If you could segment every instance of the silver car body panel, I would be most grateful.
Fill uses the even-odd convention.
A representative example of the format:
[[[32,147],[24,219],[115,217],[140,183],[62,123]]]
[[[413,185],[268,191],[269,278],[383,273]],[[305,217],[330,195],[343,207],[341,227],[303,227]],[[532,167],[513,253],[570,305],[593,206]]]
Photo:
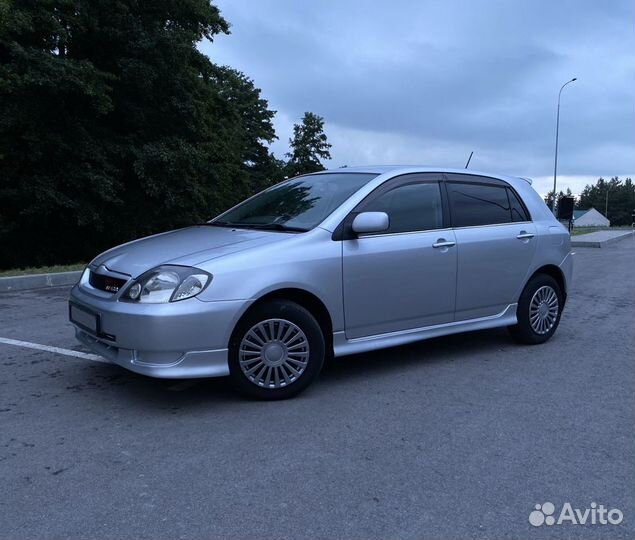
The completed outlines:
[[[339,356],[362,353],[377,349],[407,344],[425,339],[470,331],[482,330],[497,327],[513,325],[517,322],[516,311],[517,304],[513,303],[506,307],[501,313],[491,316],[465,321],[458,321],[425,327],[358,338],[348,339],[343,331],[334,334],[334,356]]]
[[[517,236],[525,234],[535,234],[535,224],[530,223],[515,223],[461,228],[455,229],[458,257],[457,265],[458,269],[455,314],[456,320],[465,320],[491,316],[501,312],[513,299],[517,299],[528,277],[528,273],[536,250],[536,242],[531,238],[521,240]]]
[[[230,229],[200,225],[159,234],[133,241],[111,249],[96,257],[91,263],[91,267],[102,265],[112,271],[135,277],[161,264],[171,264],[187,266],[195,266],[217,258],[261,245],[271,246],[275,242],[285,239],[280,234],[264,231],[240,229]]]
[[[204,226],[195,226],[143,238],[108,250],[94,259],[88,267],[93,271],[129,282],[151,269],[163,264],[194,266],[214,275],[211,284],[195,298],[167,304],[142,304],[120,301],[126,284],[114,295],[95,289],[85,279],[72,289],[70,301],[100,316],[101,335],[93,335],[76,325],[76,335],[83,344],[110,361],[137,372],[158,377],[202,377],[226,375],[230,337],[239,320],[252,304],[270,293],[293,290],[312,295],[328,312],[332,326],[334,355],[340,356],[453,333],[510,325],[516,323],[516,304],[526,281],[545,264],[560,269],[567,292],[573,271],[568,231],[558,222],[526,179],[463,170],[409,166],[380,166],[340,169],[336,172],[371,172],[379,174],[353,194],[315,228],[303,234]],[[376,235],[348,240],[333,240],[333,233],[351,211],[376,188],[398,176],[417,173],[466,174],[503,180],[517,192],[530,212],[531,222]],[[449,246],[433,250],[432,245],[444,240]]]
[[[457,250],[452,248],[436,249],[431,246],[436,242],[455,241],[455,232],[449,228],[440,230],[368,236],[342,242],[343,255],[342,260],[344,311],[346,323],[346,337],[352,339],[364,336],[400,331],[452,322],[454,318],[457,271]]]

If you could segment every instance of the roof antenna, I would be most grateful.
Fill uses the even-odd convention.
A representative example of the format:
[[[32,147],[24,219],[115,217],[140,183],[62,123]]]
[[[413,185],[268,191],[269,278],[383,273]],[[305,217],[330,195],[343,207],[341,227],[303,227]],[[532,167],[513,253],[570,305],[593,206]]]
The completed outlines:
[[[466,163],[465,168],[466,170],[468,167],[474,152],[472,151],[470,154],[470,155]]]

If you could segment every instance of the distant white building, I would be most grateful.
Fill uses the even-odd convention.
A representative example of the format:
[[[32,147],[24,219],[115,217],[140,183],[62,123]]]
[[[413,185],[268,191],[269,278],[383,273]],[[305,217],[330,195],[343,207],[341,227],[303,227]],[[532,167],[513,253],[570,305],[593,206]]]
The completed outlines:
[[[574,227],[584,227],[588,226],[601,227],[610,227],[610,221],[601,213],[594,208],[586,210],[574,210]]]

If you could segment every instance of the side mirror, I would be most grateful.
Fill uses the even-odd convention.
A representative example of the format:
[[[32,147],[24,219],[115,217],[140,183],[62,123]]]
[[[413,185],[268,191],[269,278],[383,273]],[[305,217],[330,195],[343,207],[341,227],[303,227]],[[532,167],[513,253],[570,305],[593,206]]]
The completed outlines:
[[[352,224],[352,229],[355,233],[360,234],[381,232],[387,230],[389,227],[389,216],[384,212],[362,212],[355,217]]]

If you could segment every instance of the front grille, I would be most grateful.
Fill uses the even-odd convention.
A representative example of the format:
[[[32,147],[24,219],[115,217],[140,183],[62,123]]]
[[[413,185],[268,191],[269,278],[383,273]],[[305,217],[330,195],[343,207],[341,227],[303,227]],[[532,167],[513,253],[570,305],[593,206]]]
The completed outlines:
[[[96,289],[114,294],[117,293],[126,282],[126,280],[100,274],[91,271],[89,277],[89,281],[90,285]]]

